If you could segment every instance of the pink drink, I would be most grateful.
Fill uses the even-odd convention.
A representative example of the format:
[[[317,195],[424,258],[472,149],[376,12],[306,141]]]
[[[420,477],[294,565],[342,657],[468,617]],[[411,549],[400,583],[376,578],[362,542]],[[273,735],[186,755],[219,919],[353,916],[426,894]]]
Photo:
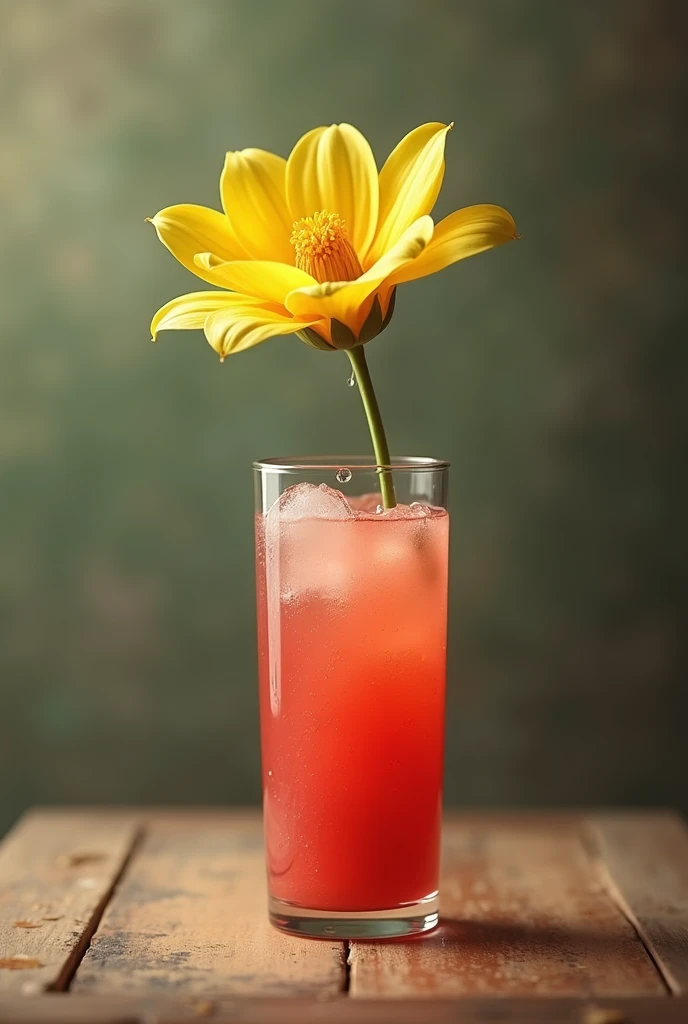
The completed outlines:
[[[438,881],[444,718],[449,518],[443,509],[402,505],[381,514],[374,511],[377,498],[351,500],[373,511],[353,511],[342,494],[323,485],[299,484],[286,490],[275,507],[256,519],[259,672],[265,830],[269,887],[273,898],[302,908],[343,912],[386,910],[416,903],[436,893]]]

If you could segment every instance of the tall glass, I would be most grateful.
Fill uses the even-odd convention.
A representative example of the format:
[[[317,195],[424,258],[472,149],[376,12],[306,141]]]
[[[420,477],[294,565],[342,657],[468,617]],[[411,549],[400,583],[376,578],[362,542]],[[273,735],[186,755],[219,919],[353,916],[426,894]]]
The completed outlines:
[[[446,510],[448,463],[428,459],[399,458],[390,466],[398,503],[395,509],[382,509],[378,467],[361,457],[320,457],[295,460],[271,459],[255,463],[257,611],[264,822],[271,922],[286,933],[333,938],[391,937],[428,931],[437,924],[445,690],[449,518]]]

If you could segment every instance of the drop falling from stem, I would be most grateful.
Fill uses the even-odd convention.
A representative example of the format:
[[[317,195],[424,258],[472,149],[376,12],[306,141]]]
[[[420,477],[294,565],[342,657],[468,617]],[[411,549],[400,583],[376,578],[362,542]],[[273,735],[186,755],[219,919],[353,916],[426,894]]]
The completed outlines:
[[[356,385],[356,381],[355,374],[352,372],[350,376],[347,380],[347,383],[349,387],[353,387]]]
[[[346,468],[340,468],[336,474],[336,478],[338,482],[342,483],[346,483],[350,481],[352,477],[352,473],[350,469]]]

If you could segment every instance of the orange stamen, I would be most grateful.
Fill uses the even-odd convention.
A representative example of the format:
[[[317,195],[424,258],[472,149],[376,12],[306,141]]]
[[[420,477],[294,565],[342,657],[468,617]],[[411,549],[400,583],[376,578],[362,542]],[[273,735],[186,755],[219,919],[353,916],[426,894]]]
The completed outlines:
[[[302,218],[294,223],[290,240],[295,250],[296,266],[312,276],[318,283],[356,280],[363,272],[359,259],[348,237],[344,222],[339,215],[322,210],[309,217]]]

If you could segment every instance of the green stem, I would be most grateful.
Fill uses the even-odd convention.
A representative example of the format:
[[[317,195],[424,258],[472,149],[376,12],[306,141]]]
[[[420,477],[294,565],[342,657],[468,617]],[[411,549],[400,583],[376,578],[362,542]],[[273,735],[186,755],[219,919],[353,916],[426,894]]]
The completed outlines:
[[[384,508],[392,508],[396,506],[396,499],[391,470],[387,468],[390,464],[390,454],[379,408],[362,344],[346,351],[351,363],[362,399],[371,437],[380,480],[380,489]]]

